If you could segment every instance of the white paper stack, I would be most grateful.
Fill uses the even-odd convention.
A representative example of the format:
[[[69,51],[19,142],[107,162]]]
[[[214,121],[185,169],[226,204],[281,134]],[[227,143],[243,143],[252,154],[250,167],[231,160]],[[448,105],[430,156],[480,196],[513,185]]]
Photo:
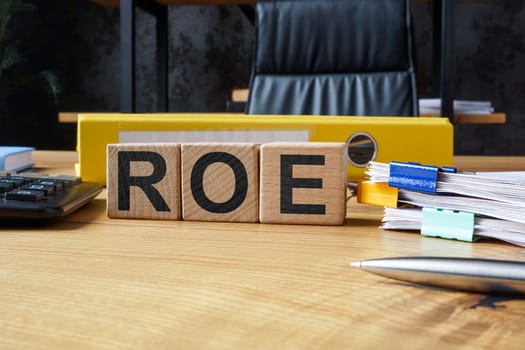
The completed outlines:
[[[454,114],[489,114],[494,112],[494,109],[490,101],[461,100],[454,100],[453,103],[454,110]],[[439,115],[441,112],[441,99],[437,98],[432,99],[419,99],[419,110],[420,114],[425,115]]]

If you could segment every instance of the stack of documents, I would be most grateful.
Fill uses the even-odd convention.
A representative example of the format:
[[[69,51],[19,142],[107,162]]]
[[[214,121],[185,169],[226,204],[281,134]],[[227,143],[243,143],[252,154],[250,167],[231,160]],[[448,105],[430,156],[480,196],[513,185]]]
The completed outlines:
[[[506,241],[516,245],[525,246],[525,172],[491,172],[473,173],[459,172],[452,168],[428,166],[414,163],[391,162],[390,164],[371,162],[366,173],[368,180],[360,183],[358,193],[358,202],[386,206],[383,221],[383,229],[420,230],[423,235],[468,241],[473,241],[482,237],[488,237]]]
[[[454,110],[454,114],[489,114],[494,112],[494,109],[490,101],[459,100],[455,100],[453,103]],[[419,104],[420,114],[425,115],[439,115],[441,112],[441,99],[435,98],[437,99],[420,99]]]

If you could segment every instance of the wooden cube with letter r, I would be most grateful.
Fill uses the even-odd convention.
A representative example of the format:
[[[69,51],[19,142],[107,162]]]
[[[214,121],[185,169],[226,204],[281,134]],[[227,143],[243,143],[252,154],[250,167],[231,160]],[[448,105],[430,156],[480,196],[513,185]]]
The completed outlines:
[[[181,220],[180,149],[180,144],[163,143],[152,143],[150,144],[112,144],[107,146],[107,213],[110,218],[144,219]]]
[[[259,185],[258,180],[258,162],[259,158],[258,154],[259,146],[251,143],[205,143],[201,144],[195,143],[182,145],[181,155],[182,159],[182,186],[183,220],[242,222],[258,222]]]
[[[261,145],[260,218],[260,223],[305,224],[332,225],[343,224],[346,213],[346,196],[347,164],[344,151],[346,147],[345,143],[317,142],[292,142],[288,143],[280,142]]]

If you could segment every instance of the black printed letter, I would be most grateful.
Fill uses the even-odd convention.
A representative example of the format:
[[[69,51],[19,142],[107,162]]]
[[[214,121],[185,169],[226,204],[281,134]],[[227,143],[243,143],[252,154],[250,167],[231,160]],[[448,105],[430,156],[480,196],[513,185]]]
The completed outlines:
[[[243,202],[247,196],[248,184],[248,176],[245,167],[238,158],[231,154],[223,152],[212,152],[204,155],[196,162],[192,170],[191,177],[191,188],[192,194],[197,204],[207,211],[215,213],[228,213],[238,208]],[[217,162],[221,162],[226,164],[232,168],[235,176],[235,189],[233,194],[229,200],[223,203],[218,203],[209,199],[204,192],[203,183],[204,172],[208,166]],[[217,186],[223,186],[223,184],[217,184]]]
[[[159,192],[152,185],[162,180],[166,173],[166,163],[163,157],[158,153],[146,151],[120,151],[118,154],[118,209],[130,211],[130,186],[137,186],[141,188],[157,211],[171,211]],[[131,176],[131,168],[130,163],[134,161],[150,162],[153,166],[153,173],[148,176]]]
[[[292,194],[293,188],[322,188],[322,179],[318,178],[293,178],[292,168],[294,164],[305,165],[325,165],[325,159],[324,155],[289,155],[281,154],[281,187],[280,210],[281,214],[319,214],[324,215],[326,212],[325,205],[319,204],[293,204]]]

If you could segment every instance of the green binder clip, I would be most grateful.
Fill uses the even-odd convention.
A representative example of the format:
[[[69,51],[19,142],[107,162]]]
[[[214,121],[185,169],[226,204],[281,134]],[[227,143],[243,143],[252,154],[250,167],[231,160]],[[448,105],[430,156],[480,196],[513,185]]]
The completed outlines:
[[[429,208],[423,208],[422,213],[422,219],[421,234],[425,236],[445,238],[446,239],[452,239],[470,242],[476,241],[478,237],[474,235],[475,216],[474,213],[464,212],[453,210]]]

